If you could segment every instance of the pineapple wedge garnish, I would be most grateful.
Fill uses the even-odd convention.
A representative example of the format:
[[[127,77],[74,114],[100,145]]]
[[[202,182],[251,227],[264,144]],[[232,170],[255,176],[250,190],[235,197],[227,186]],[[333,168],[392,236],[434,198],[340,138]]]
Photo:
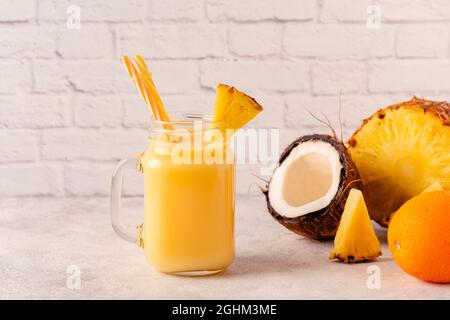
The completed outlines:
[[[367,208],[365,204],[362,192],[356,189],[351,189],[346,203],[334,241],[335,246],[330,255],[329,259],[338,259],[346,263],[351,263],[372,260],[381,255],[381,246],[379,241],[372,226]]]
[[[230,129],[237,130],[241,128],[256,116],[256,115],[264,109],[251,97],[233,87],[223,84],[219,84],[217,88],[216,99],[212,121],[219,123],[220,129]]]

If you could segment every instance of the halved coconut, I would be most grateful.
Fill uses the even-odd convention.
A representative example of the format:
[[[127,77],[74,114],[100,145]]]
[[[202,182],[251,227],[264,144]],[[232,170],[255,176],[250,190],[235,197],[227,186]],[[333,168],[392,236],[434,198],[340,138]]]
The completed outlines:
[[[347,153],[346,147],[333,136],[316,134],[301,137],[294,141],[283,153],[265,192],[268,210],[277,221],[295,233],[315,239],[322,240],[332,238],[336,233],[350,188],[362,188],[357,170]]]

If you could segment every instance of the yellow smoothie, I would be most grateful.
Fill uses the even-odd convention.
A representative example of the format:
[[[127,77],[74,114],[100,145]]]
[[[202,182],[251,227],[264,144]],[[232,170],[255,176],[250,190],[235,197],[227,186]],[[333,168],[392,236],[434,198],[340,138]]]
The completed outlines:
[[[180,164],[174,163],[171,153],[177,143],[160,143],[155,139],[151,139],[147,150],[141,160],[145,184],[145,215],[143,233],[144,250],[147,260],[160,271],[170,273],[196,272],[201,271],[211,272],[223,270],[232,262],[234,255],[234,192],[235,167],[234,162],[228,163],[184,163]],[[192,159],[195,152],[202,152],[204,145],[199,148],[193,149],[191,153]]]
[[[148,150],[139,156],[138,169],[144,176],[145,215],[143,224],[139,226],[131,226],[121,221],[121,197],[124,172],[135,164],[134,159],[125,159],[119,162],[114,171],[111,186],[111,220],[114,231],[122,238],[143,247],[147,261],[158,270],[169,274],[192,275],[206,275],[224,270],[234,259],[234,235],[235,167],[234,158],[228,145],[236,131],[242,127],[262,111],[262,107],[251,97],[231,86],[223,84],[218,84],[214,109],[212,116],[191,112],[180,112],[169,115],[159,94],[151,73],[142,55],[138,54],[133,58],[124,55],[121,59],[127,72],[152,114],[150,129],[151,136]],[[185,153],[186,136],[193,147]],[[179,157],[180,145],[183,152]],[[193,160],[187,162],[186,158]],[[136,228],[138,233],[136,240]]]

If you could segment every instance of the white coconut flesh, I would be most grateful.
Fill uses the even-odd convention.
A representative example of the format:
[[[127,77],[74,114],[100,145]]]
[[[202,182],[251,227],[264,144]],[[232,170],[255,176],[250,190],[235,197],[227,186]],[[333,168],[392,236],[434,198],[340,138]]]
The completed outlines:
[[[279,214],[288,218],[293,218],[305,215],[322,209],[328,206],[335,196],[338,190],[340,181],[340,174],[342,166],[338,151],[330,144],[326,142],[318,140],[310,140],[302,143],[295,147],[284,161],[275,170],[270,183],[268,194],[271,206]]]

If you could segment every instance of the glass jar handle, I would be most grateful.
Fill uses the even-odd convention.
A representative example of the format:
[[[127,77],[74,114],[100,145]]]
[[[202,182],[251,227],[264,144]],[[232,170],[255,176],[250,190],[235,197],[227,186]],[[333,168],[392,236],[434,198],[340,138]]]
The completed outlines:
[[[136,243],[138,239],[138,231],[141,226],[133,226],[122,223],[121,218],[121,203],[122,191],[123,177],[126,170],[132,169],[136,170],[136,158],[131,158],[122,160],[118,163],[113,173],[111,187],[111,205],[110,209],[111,213],[111,218],[112,226],[115,232],[123,239],[127,241]]]

